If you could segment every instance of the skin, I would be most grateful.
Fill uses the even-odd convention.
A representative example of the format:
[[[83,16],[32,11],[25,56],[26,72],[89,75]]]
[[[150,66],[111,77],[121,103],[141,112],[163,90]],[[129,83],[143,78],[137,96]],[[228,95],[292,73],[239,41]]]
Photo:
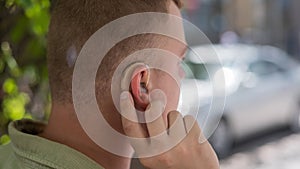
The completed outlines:
[[[145,137],[157,135],[165,130],[170,126],[178,121],[178,127],[174,128],[173,133],[187,134],[187,136],[179,145],[167,152],[153,157],[145,158],[141,158],[140,161],[146,168],[193,168],[214,169],[218,168],[218,161],[213,150],[206,140],[203,144],[199,144],[198,139],[201,135],[201,131],[196,122],[192,127],[190,134],[184,132],[189,124],[193,124],[193,119],[190,117],[181,117],[179,113],[174,111],[177,107],[179,95],[179,88],[171,76],[155,70],[150,70],[140,69],[136,70],[139,76],[137,81],[132,81],[131,86],[139,91],[140,83],[148,81],[147,92],[143,97],[138,92],[128,93],[129,92],[122,93],[120,102],[121,110],[125,113],[136,113],[132,110],[135,101],[135,107],[148,107],[148,115],[157,114],[162,108],[161,104],[157,104],[157,99],[153,98],[150,103],[148,98],[154,97],[150,93],[156,89],[160,89],[165,93],[167,102],[164,111],[157,117],[159,118],[143,127],[136,123],[133,124],[129,121],[121,117],[119,113],[115,108],[111,99],[107,99],[106,103],[102,105],[102,109],[103,115],[110,114],[106,119],[112,127],[129,136],[136,137]],[[44,131],[40,136],[56,142],[61,143],[73,148],[89,157],[102,166],[109,169],[130,168],[131,159],[115,155],[104,150],[92,141],[81,127],[72,104],[62,104],[53,100],[51,114],[48,124]],[[176,55],[182,59],[184,53],[186,49],[185,45],[173,39],[169,39],[162,49],[169,51]],[[182,70],[178,67],[178,63],[172,62],[170,57],[170,60],[160,61],[158,62],[164,62],[170,71],[177,73],[182,77],[181,72]],[[180,12],[173,0],[169,5],[169,13],[181,17]],[[139,147],[132,143],[132,147],[138,152]],[[160,143],[166,143],[166,140],[162,139]],[[183,34],[183,29],[182,28],[180,33]],[[166,138],[171,136],[169,134]]]
[[[132,139],[131,144],[136,151],[137,155],[145,155],[151,149],[160,149],[173,141],[177,141],[180,136],[185,136],[183,140],[169,151],[162,153],[158,155],[145,158],[140,158],[140,162],[147,168],[152,169],[164,169],[168,168],[173,169],[180,169],[184,168],[191,169],[218,169],[219,167],[218,161],[214,151],[202,134],[200,129],[197,123],[194,123],[195,119],[191,116],[182,117],[178,111],[172,111],[167,115],[168,123],[171,127],[168,132],[164,132],[168,128],[164,122],[164,117],[160,116],[155,120],[147,124],[147,131],[139,124],[122,117],[122,121],[124,128],[126,134],[131,137],[141,138],[151,137],[147,141],[141,142],[136,142]],[[135,112],[130,92],[125,91],[121,95],[120,103],[122,112],[132,116]],[[154,98],[151,102],[151,107],[149,107],[146,115],[146,119],[160,111],[162,107],[162,100],[158,99],[160,94],[158,93],[153,93],[150,97]],[[153,138],[153,136],[157,136],[159,133],[161,137]]]

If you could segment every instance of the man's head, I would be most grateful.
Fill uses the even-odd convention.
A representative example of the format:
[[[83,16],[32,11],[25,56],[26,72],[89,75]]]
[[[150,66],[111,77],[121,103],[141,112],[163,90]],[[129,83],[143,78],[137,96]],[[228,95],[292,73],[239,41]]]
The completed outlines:
[[[58,1],[55,5],[52,15],[48,39],[48,62],[50,82],[53,104],[72,104],[72,76],[74,63],[77,55],[88,38],[95,32],[106,24],[118,18],[131,14],[143,12],[156,12],[169,13],[175,15],[180,16],[179,8],[180,6],[180,1],[162,0],[155,0],[151,1],[145,0],[123,1],[124,0],[104,1],[93,0],[81,1],[76,1],[66,0],[64,1]],[[112,113],[114,110],[111,100],[110,88],[114,71],[123,59],[136,51],[148,48],[158,48],[170,51],[179,57],[182,54],[185,48],[183,44],[173,39],[161,36],[162,35],[145,34],[131,37],[124,40],[114,46],[103,59],[98,71],[96,81],[96,94],[100,107],[107,110],[101,110],[108,122],[116,121],[119,117],[116,113]],[[141,69],[136,71],[137,75],[134,82],[132,81],[129,89],[132,93],[137,107],[142,107],[149,102],[140,93],[142,87],[147,87],[147,92],[156,89],[161,89],[167,94],[168,103],[166,111],[176,108],[179,94],[179,89],[173,88],[173,84],[177,85],[172,78],[157,70],[149,70]],[[174,71],[178,71],[177,63],[170,68]],[[146,82],[150,85],[143,86]],[[167,59],[161,62],[168,62]]]

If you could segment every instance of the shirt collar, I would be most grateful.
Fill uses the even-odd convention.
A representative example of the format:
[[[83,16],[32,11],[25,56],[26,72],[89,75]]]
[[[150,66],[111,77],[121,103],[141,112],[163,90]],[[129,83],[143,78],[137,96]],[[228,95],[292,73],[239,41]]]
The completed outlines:
[[[51,168],[80,169],[103,169],[98,164],[83,154],[65,145],[51,141],[41,137],[37,136],[37,134],[41,133],[45,127],[45,124],[31,121],[32,120],[21,120],[10,123],[9,128],[9,132],[11,139],[14,152],[22,159],[28,160],[33,163],[37,163],[41,165],[47,166]]]

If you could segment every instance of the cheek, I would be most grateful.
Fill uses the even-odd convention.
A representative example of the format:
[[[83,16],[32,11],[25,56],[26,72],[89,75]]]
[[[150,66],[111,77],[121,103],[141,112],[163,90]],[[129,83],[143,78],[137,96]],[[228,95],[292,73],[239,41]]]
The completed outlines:
[[[161,89],[165,92],[167,99],[167,103],[166,108],[163,115],[164,118],[167,119],[167,114],[171,111],[176,110],[178,105],[179,99],[180,88],[179,87],[176,81],[172,78],[167,78],[163,83],[163,89]]]
[[[153,81],[154,82],[151,88],[154,89],[159,89],[163,91],[166,97],[167,101],[166,107],[164,112],[162,114],[166,124],[167,124],[167,116],[170,111],[175,110],[177,109],[179,98],[180,89],[179,86],[180,84],[177,83],[176,80],[169,75],[163,73],[158,76],[160,78],[155,79],[155,82]]]
[[[169,75],[164,75],[160,77],[159,80],[158,84],[159,84],[156,88],[161,90],[163,91],[165,95],[167,100],[167,104],[166,108],[171,110],[175,110],[177,108],[177,104],[179,100],[179,94],[180,90],[179,85],[174,78],[173,78]]]
[[[167,104],[169,105],[168,107],[173,110],[177,108],[177,104],[179,100],[179,94],[180,90],[177,83],[175,82],[177,81],[171,80],[173,81],[166,86],[166,90],[167,94],[166,92],[167,97],[168,101],[167,99]]]

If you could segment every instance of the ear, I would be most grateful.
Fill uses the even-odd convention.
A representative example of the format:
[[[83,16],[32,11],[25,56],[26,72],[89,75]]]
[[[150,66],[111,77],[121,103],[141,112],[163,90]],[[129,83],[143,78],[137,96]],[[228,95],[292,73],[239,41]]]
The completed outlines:
[[[141,111],[145,111],[149,103],[149,90],[148,86],[150,77],[150,72],[149,68],[145,66],[141,66],[141,67],[136,68],[131,78],[130,86],[134,101],[136,109]]]

